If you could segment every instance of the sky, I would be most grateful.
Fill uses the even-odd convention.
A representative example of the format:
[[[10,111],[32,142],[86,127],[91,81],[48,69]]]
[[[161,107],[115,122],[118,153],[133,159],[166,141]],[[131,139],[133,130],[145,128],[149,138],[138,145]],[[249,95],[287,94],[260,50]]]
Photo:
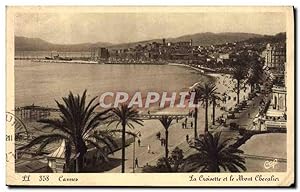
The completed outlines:
[[[220,33],[221,32],[243,32],[252,33],[273,35],[277,33],[286,31],[286,19],[285,14],[278,12],[266,12],[262,13],[244,12],[225,13],[225,12],[188,13],[184,12],[180,13],[165,13],[161,12],[153,13],[149,12],[145,13],[74,13],[55,12],[57,13],[19,13],[15,15],[15,36],[22,36],[34,38],[40,38],[52,43],[65,44],[71,44],[91,42],[101,42],[120,43],[133,42],[158,38],[166,38],[182,36],[182,35],[206,32]]]

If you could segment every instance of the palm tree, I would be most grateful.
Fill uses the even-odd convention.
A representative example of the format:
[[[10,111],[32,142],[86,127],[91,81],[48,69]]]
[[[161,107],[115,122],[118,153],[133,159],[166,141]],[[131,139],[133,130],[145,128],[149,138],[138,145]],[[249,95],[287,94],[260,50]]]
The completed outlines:
[[[221,168],[225,171],[236,172],[240,172],[241,170],[246,171],[245,163],[245,159],[241,155],[243,151],[229,145],[228,144],[229,139],[222,142],[220,136],[222,132],[218,132],[213,135],[210,133],[205,134],[203,139],[197,139],[194,144],[190,147],[197,150],[197,153],[188,156],[185,162],[185,171],[213,172],[220,172]]]
[[[181,172],[182,165],[184,161],[183,149],[182,151],[179,147],[175,147],[175,148],[171,153],[170,157],[167,160],[165,157],[159,158],[156,165],[154,166],[148,165],[143,167],[143,172],[152,173],[157,173],[162,172],[166,173],[177,172]]]
[[[244,89],[244,84],[243,84],[247,76],[247,68],[243,67],[241,64],[237,64],[233,69],[234,69],[233,72],[232,77],[235,81],[236,79],[236,85],[233,90],[235,93],[236,91],[237,97],[237,104],[239,104],[240,92],[243,87]]]
[[[195,96],[194,101],[195,107],[193,117],[194,115],[194,138],[198,138],[197,128],[198,116],[198,103],[201,97],[201,93],[202,94],[197,87],[195,88],[190,92],[193,93],[194,93],[194,98]]]
[[[215,98],[217,93],[216,91],[217,89],[215,84],[210,82],[205,82],[207,83],[202,84],[196,88],[199,92],[200,97],[199,100],[200,101],[201,101],[205,108],[205,133],[208,132],[208,110],[209,102],[217,98]]]
[[[118,127],[121,123],[122,129],[122,173],[125,173],[125,147],[126,139],[125,135],[127,131],[126,130],[126,126],[127,126],[132,129],[134,129],[134,125],[131,123],[136,123],[142,126],[143,126],[142,121],[143,123],[143,120],[139,118],[138,111],[127,105],[129,104],[122,104],[120,107],[112,109],[114,116],[113,118],[108,125],[109,125],[114,122],[117,122],[116,127]]]
[[[220,93],[214,92],[211,94],[211,102],[210,102],[212,105],[212,125],[215,125],[215,109],[217,102],[217,101],[221,99],[218,95]]]
[[[173,118],[169,116],[165,115],[164,115],[160,117],[159,120],[163,126],[165,130],[166,143],[165,144],[165,158],[168,159],[168,151],[169,153],[168,148],[168,130],[173,120]]]
[[[257,62],[252,62],[252,64],[249,70],[247,79],[247,83],[250,85],[250,89],[251,93],[253,92],[255,85],[259,84],[261,82],[263,75],[263,69],[261,63]]]
[[[66,151],[65,155],[66,161],[66,167],[68,167],[70,158],[72,153],[72,149],[74,149],[75,154],[74,154],[76,162],[76,172],[81,172],[83,168],[83,158],[87,151],[87,144],[90,144],[102,150],[104,146],[100,146],[100,142],[104,144],[112,151],[113,149],[112,145],[115,146],[116,144],[113,139],[112,135],[107,131],[97,131],[98,133],[96,135],[94,130],[104,121],[110,117],[109,113],[110,109],[99,112],[94,112],[99,103],[93,105],[93,103],[97,97],[94,97],[86,106],[86,89],[81,96],[74,96],[72,92],[69,93],[68,97],[62,97],[64,103],[60,103],[55,100],[60,112],[60,118],[48,119],[42,119],[38,121],[45,124],[42,128],[51,128],[53,129],[51,134],[41,135],[32,140],[30,143],[22,147],[21,149],[25,149],[40,144],[40,146],[37,153],[41,152],[48,144],[61,140],[65,140],[66,146]],[[103,152],[103,156],[105,155]]]

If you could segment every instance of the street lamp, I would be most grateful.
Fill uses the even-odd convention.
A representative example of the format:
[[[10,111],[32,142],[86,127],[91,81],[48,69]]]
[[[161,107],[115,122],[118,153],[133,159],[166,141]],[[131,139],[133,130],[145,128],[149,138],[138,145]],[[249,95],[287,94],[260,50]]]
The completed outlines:
[[[134,134],[133,150],[133,173],[135,173],[135,140],[138,134],[140,134],[140,131],[139,131],[135,133]]]

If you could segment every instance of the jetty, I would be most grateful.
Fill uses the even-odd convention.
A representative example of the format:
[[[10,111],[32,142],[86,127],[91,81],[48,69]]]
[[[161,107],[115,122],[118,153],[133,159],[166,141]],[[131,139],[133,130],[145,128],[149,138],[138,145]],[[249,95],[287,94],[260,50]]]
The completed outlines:
[[[59,109],[55,108],[41,106],[37,106],[33,104],[31,105],[20,107],[16,107],[15,110],[15,115],[16,115],[22,119],[25,120],[38,120],[44,118],[49,117],[53,112],[58,113],[60,112]],[[189,114],[177,113],[179,114],[169,113],[162,113],[164,114],[154,113],[150,114],[146,113],[142,113],[138,115],[140,116],[139,117],[144,120],[158,119],[162,117],[163,116],[168,116],[175,119],[180,119],[184,118],[189,117]]]
[[[51,114],[51,112],[59,112],[59,110],[55,108],[51,108],[47,107],[37,106],[33,104],[32,105],[20,107],[16,107],[15,110],[15,115],[19,117],[24,120],[37,120],[43,118],[49,117]]]

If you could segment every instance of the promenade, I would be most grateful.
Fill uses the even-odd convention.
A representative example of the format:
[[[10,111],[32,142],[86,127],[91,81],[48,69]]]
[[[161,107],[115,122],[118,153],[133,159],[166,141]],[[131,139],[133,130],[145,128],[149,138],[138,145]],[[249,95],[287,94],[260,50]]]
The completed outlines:
[[[133,142],[130,146],[126,147],[126,151],[125,172],[129,173],[133,173],[134,157],[138,159],[139,167],[135,168],[135,172],[141,172],[144,165],[155,165],[158,159],[165,156],[165,150],[164,146],[161,146],[161,142],[156,138],[156,133],[161,132],[161,138],[164,138],[165,131],[159,120],[155,119],[144,121],[144,126],[136,126],[134,132],[141,131],[141,146],[138,146],[137,139],[134,146]],[[186,156],[194,152],[189,146],[185,139],[188,134],[190,139],[194,137],[194,130],[191,126],[191,122],[195,123],[193,118],[188,118],[187,121],[188,129],[182,129],[182,123],[186,120],[183,118],[178,121],[178,124],[175,119],[169,129],[169,152],[171,153],[173,149],[177,146],[184,151],[184,155]],[[251,126],[253,119],[258,111],[258,106],[261,96],[259,96],[248,102],[248,107],[239,113],[237,113],[237,118],[233,120],[245,127]],[[234,98],[236,94],[229,91],[233,85],[231,78],[227,75],[214,74],[219,93],[223,94],[224,92],[232,98]],[[211,104],[209,107],[209,131],[214,132],[223,131],[222,135],[223,137],[236,139],[238,135],[238,131],[233,131],[229,130],[229,127],[222,127],[217,123],[213,127],[211,118],[212,110]],[[204,134],[204,108],[200,106],[198,116],[198,134]],[[228,109],[235,106],[237,100],[231,99],[224,104],[221,103],[219,107],[216,107],[216,118],[227,112],[220,110],[220,107],[224,106]],[[167,108],[158,112],[159,114],[170,113],[179,113],[178,109],[174,108]],[[249,88],[241,92],[240,101],[246,99],[250,90]],[[121,149],[108,157],[113,158],[121,159]],[[121,173],[121,164],[108,172],[115,173]],[[151,149],[150,153],[148,153],[148,145],[150,145]],[[185,113],[189,110],[187,109],[181,111],[181,113]],[[250,113],[250,118],[248,118],[248,113]]]

